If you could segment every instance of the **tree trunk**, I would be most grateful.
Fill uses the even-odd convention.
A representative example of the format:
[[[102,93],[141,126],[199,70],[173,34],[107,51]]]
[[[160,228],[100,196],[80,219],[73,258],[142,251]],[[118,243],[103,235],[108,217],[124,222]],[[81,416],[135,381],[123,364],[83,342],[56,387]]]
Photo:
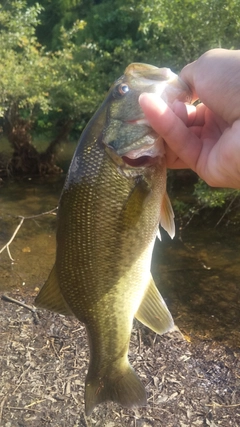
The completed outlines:
[[[55,150],[57,145],[61,142],[66,139],[70,131],[72,124],[71,120],[61,124],[57,137],[52,141],[50,143],[48,147],[43,153],[39,153],[32,143],[32,138],[31,134],[32,122],[19,117],[13,106],[7,115],[4,130],[4,131],[9,142],[13,149],[12,157],[8,165],[8,172],[13,175],[41,175],[59,173],[62,171],[55,163]]]

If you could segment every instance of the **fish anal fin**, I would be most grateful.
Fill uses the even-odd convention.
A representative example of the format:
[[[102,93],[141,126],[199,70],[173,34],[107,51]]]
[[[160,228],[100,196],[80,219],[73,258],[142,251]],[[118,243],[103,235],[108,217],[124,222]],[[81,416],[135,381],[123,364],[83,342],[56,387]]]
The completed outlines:
[[[47,280],[40,291],[35,299],[35,305],[39,308],[43,308],[60,314],[67,315],[71,315],[73,314],[70,309],[67,305],[62,295],[58,282],[56,271],[56,266],[54,265],[51,271]]]
[[[125,369],[118,368],[118,370],[112,372],[111,365],[108,368],[104,376],[95,375],[95,377],[90,377],[90,371],[86,378],[85,391],[85,412],[87,416],[91,415],[94,408],[99,404],[106,401],[112,401],[118,403],[124,407],[131,408],[142,406],[145,406],[147,402],[145,389],[143,385],[134,370],[128,362]]]
[[[165,333],[171,330],[174,326],[174,322],[170,312],[167,307],[151,276],[146,291],[139,308],[135,316],[140,322],[147,326],[155,332],[159,334]]]
[[[175,235],[175,231],[174,214],[170,200],[166,192],[165,194],[161,205],[160,222],[161,226],[165,229],[172,239]]]

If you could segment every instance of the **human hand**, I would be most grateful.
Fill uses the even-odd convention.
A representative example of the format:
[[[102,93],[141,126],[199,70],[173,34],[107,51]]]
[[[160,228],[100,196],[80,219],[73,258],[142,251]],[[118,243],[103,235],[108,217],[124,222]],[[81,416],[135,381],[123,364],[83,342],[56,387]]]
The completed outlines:
[[[221,49],[215,49],[204,54],[196,61],[183,69],[179,76],[192,88],[194,100],[200,98],[203,103],[195,107],[176,101],[170,108],[154,94],[142,94],[139,99],[140,104],[151,125],[166,141],[166,151],[167,167],[172,168],[191,168],[211,186],[220,187],[240,188],[240,62],[240,51],[229,51]]]

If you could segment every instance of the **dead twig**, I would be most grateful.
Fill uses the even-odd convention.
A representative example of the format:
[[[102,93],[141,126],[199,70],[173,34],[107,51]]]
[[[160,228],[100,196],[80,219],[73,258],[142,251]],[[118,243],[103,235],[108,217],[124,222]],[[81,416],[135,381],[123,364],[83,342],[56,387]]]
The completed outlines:
[[[22,217],[20,222],[14,232],[11,238],[10,239],[6,244],[0,251],[1,254],[6,248],[10,259],[12,260],[10,261],[14,261],[14,260],[11,255],[9,247],[10,245],[14,239],[17,233],[21,227],[24,221],[24,218]]]
[[[229,211],[232,205],[236,199],[236,198],[240,196],[239,195],[238,192],[235,196],[235,197],[232,198],[229,204],[224,212],[216,224],[214,228],[216,228],[221,222],[225,216]]]
[[[54,337],[51,337],[49,341],[52,348],[56,357],[60,360],[60,358],[59,354],[56,349],[54,343]]]
[[[9,257],[12,262],[14,262],[14,260],[10,252],[10,245],[14,239],[16,235],[21,227],[24,221],[30,219],[34,219],[41,216],[45,215],[52,214],[58,209],[56,206],[55,208],[51,210],[40,214],[25,217],[23,216],[19,216],[16,218],[20,218],[20,223],[19,223],[10,239],[0,250],[0,254],[6,249],[8,253]]]
[[[13,303],[25,308],[31,311],[33,315],[34,320],[36,324],[39,323],[39,318],[36,311],[35,307],[31,306],[28,305],[24,303],[6,295],[2,295],[1,299],[4,301]]]
[[[204,406],[213,407],[222,407],[227,408],[236,407],[240,406],[240,403],[234,404],[220,404],[216,402],[211,403],[213,404],[207,404]]]
[[[4,396],[1,402],[0,407],[0,423],[1,423],[3,411],[4,405],[7,399],[8,395]]]
[[[38,412],[40,413],[41,411],[36,409],[30,408],[29,408],[26,406],[20,407],[12,406],[8,406],[8,409],[14,410],[18,410],[22,411],[25,410],[33,412]],[[43,401],[38,401],[41,402]]]

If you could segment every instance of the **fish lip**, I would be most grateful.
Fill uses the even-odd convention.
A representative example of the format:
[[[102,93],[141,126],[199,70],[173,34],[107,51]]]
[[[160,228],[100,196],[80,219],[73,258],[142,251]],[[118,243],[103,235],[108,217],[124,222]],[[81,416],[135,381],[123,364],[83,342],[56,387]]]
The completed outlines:
[[[120,157],[126,157],[130,159],[137,159],[144,156],[152,157],[153,158],[158,156],[161,155],[160,151],[155,148],[155,144],[150,144],[152,145],[146,145],[138,148],[125,150],[127,149],[112,150]]]
[[[149,122],[146,118],[140,118],[138,119],[128,120],[124,122],[126,123],[134,125],[142,125],[146,126],[151,127],[150,123]]]
[[[126,157],[130,159],[137,159],[143,157],[149,157],[153,158],[158,157],[162,157],[163,153],[158,149],[156,148],[156,144],[151,144],[153,145],[144,146],[138,149],[132,150],[125,153],[120,157]]]
[[[156,137],[152,143],[143,145],[142,146],[131,149],[121,149],[117,150],[117,155],[121,157],[125,157],[132,160],[135,160],[144,156],[145,157],[149,157],[153,158],[158,157],[163,157],[165,154],[164,141],[162,137],[156,135]]]

